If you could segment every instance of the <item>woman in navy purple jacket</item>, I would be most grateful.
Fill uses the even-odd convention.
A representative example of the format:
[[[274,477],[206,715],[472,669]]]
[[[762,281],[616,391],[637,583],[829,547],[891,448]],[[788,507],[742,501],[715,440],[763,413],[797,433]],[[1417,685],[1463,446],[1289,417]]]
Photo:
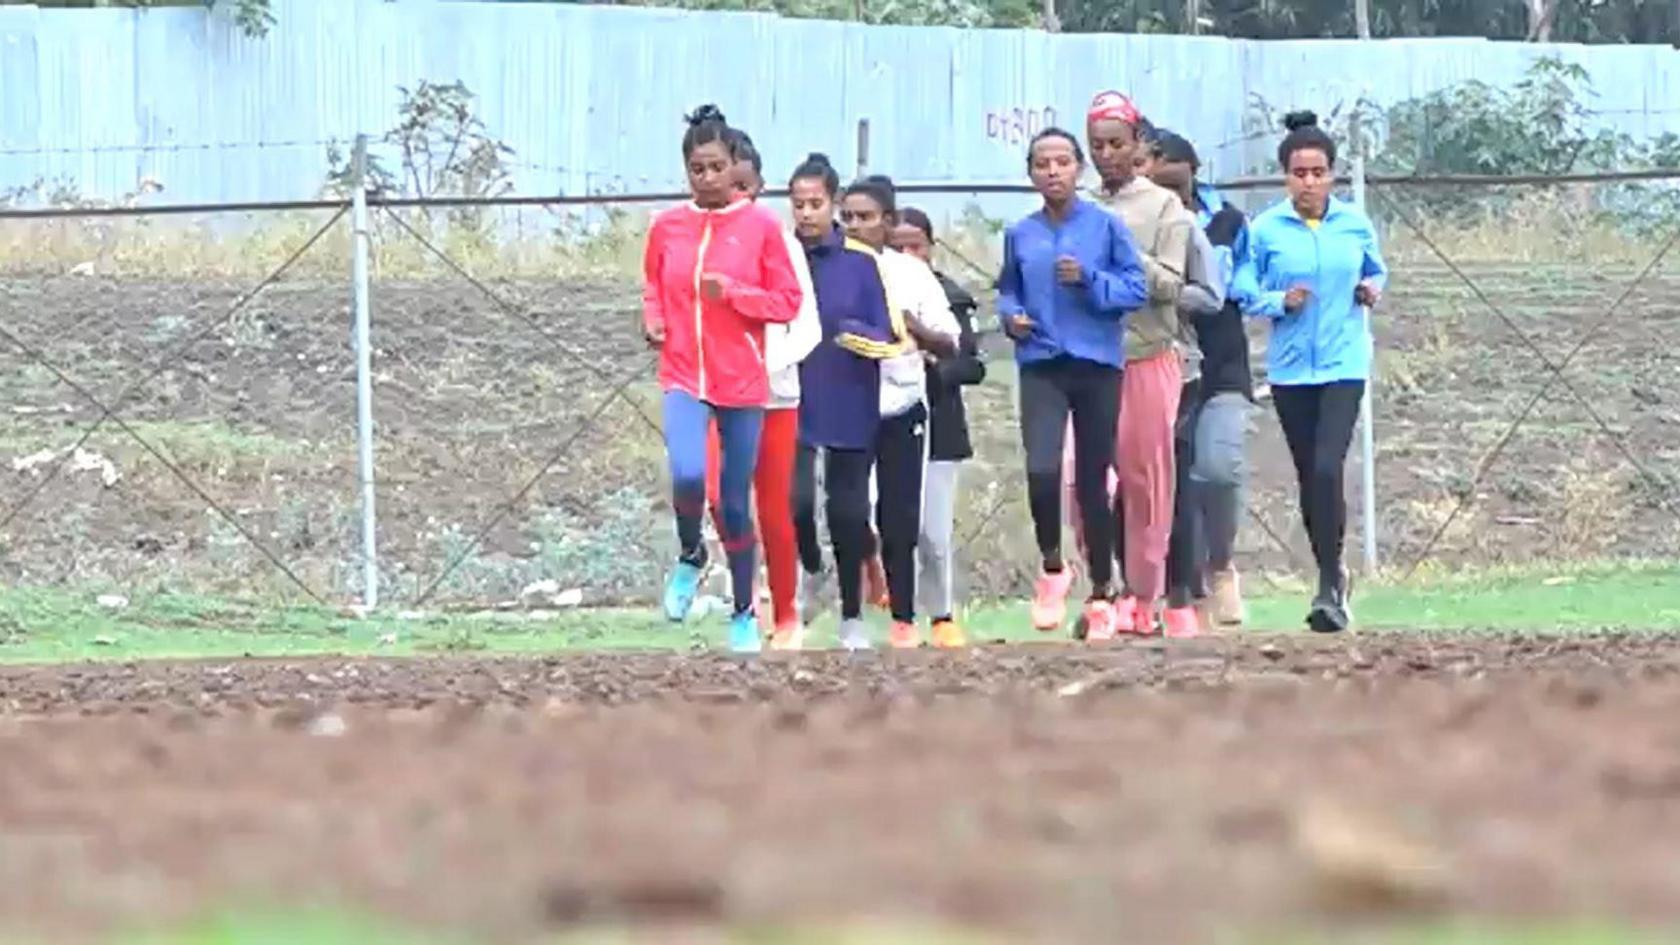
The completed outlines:
[[[825,156],[814,153],[795,170],[789,185],[796,233],[806,251],[824,339],[801,364],[800,447],[794,482],[794,517],[807,592],[801,595],[807,605],[824,571],[815,518],[815,460],[818,449],[824,453],[825,506],[841,599],[841,643],[852,650],[870,646],[862,615],[862,566],[870,541],[870,478],[880,417],[880,360],[904,352],[903,332],[891,316],[874,252],[849,243],[834,218],[840,178]]]

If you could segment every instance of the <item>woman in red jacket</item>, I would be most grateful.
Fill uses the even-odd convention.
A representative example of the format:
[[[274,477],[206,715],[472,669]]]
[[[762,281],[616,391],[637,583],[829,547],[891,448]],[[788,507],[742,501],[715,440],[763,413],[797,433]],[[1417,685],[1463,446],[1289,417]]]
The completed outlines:
[[[752,607],[756,549],[749,499],[769,387],[764,357],[766,324],[792,322],[799,309],[803,294],[776,219],[735,192],[733,137],[721,111],[708,104],[691,115],[681,143],[693,202],[659,213],[650,228],[644,258],[644,328],[649,343],[660,350],[659,378],[680,554],[663,596],[666,613],[671,621],[682,622],[693,604],[706,562],[701,522],[706,502],[706,446],[708,426],[715,420],[722,445],[721,500],[725,533],[720,537],[729,560],[734,605],[729,642],[737,651],[756,652],[762,643]]]

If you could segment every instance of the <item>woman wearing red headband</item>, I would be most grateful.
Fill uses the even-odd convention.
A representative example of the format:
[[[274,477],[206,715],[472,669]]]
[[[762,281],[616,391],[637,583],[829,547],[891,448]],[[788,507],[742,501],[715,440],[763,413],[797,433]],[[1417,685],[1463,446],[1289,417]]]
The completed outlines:
[[[1189,244],[1196,223],[1175,194],[1136,174],[1142,115],[1125,95],[1110,91],[1095,96],[1088,113],[1087,134],[1094,163],[1102,178],[1103,201],[1127,224],[1142,257],[1148,284],[1148,302],[1126,318],[1125,353],[1115,451],[1117,540],[1127,592],[1116,607],[1114,626],[1118,632],[1153,633],[1164,590],[1175,484],[1174,431],[1182,385],[1182,355],[1175,342],[1179,335],[1178,304],[1185,282]]]

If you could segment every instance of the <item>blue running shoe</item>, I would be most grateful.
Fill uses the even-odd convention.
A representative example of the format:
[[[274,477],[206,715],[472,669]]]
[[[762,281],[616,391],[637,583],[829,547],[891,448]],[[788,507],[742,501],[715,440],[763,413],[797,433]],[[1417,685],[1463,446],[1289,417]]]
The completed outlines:
[[[757,618],[752,611],[735,613],[731,619],[728,642],[731,650],[737,653],[759,653],[762,648],[762,638]]]
[[[686,619],[698,593],[702,575],[702,566],[686,562],[679,562],[669,576],[664,594],[663,603],[667,618],[673,623],[681,623]]]

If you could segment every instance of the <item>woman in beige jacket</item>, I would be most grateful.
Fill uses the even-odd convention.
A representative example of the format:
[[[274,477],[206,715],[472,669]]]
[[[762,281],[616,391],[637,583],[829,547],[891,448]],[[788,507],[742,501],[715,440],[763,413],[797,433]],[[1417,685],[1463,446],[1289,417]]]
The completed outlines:
[[[1142,116],[1123,94],[1110,91],[1095,96],[1087,116],[1087,136],[1093,161],[1102,178],[1102,201],[1126,223],[1143,258],[1150,297],[1144,307],[1128,315],[1125,334],[1125,357],[1115,455],[1118,544],[1126,591],[1118,606],[1117,631],[1144,634],[1155,633],[1159,607],[1165,591],[1166,562],[1172,523],[1175,481],[1174,428],[1182,386],[1182,354],[1175,345],[1180,334],[1178,304],[1183,289],[1194,220],[1176,195],[1137,174]]]

